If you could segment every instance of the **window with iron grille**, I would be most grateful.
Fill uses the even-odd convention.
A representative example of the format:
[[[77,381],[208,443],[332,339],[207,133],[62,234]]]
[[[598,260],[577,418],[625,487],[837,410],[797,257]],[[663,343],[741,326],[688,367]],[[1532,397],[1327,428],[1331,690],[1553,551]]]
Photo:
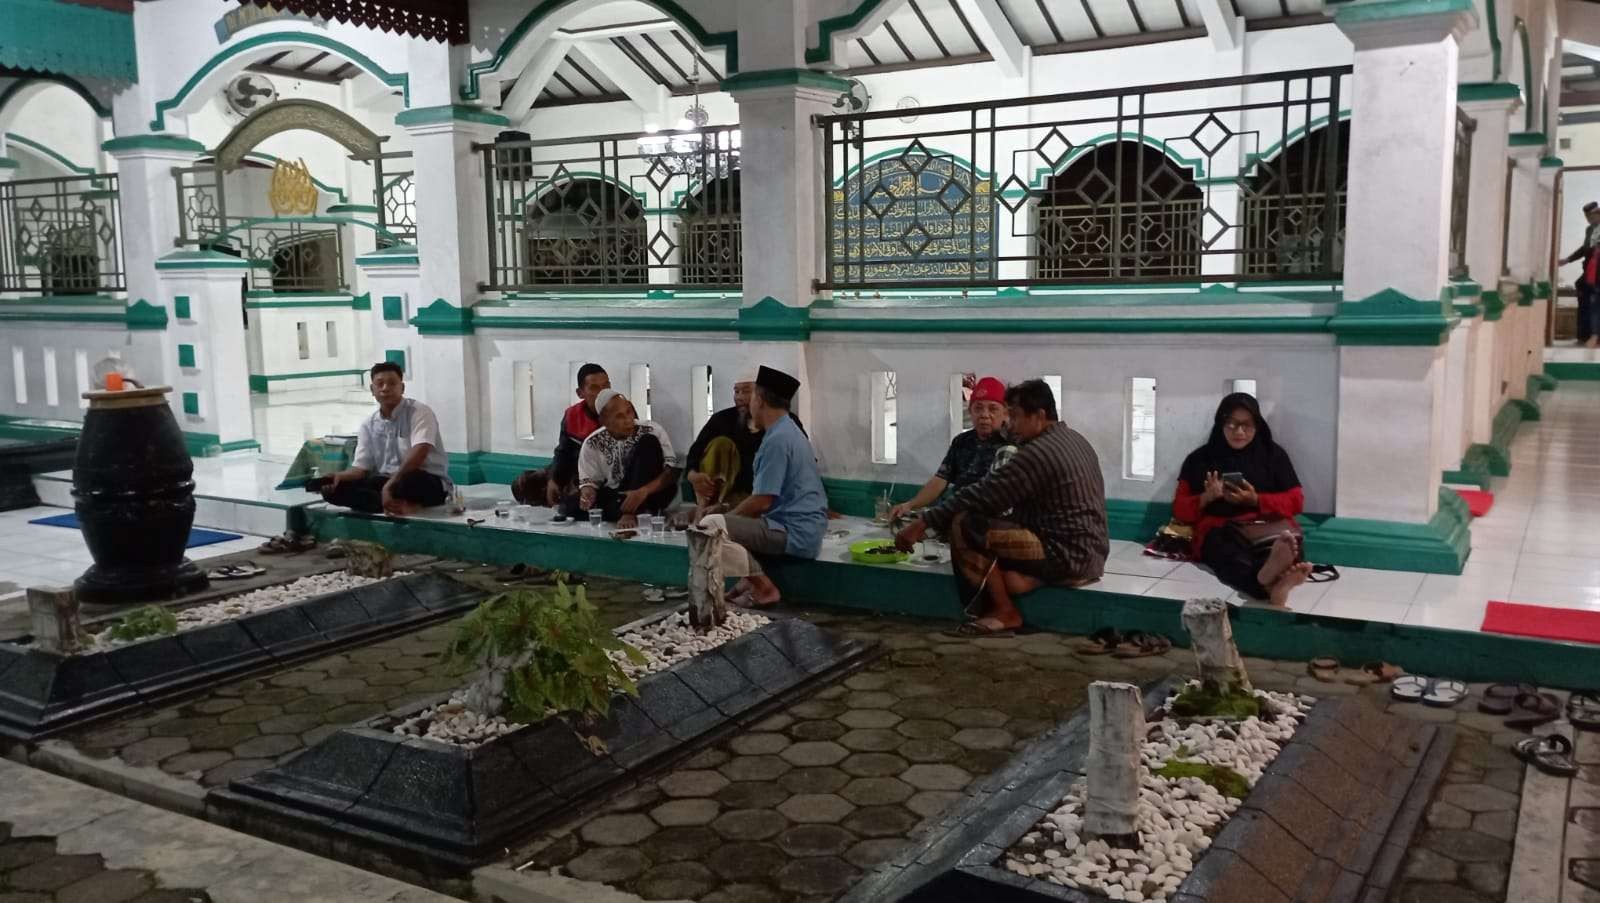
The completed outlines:
[[[1278,154],[1256,161],[1247,168],[1240,205],[1243,234],[1240,248],[1244,273],[1260,275],[1292,275],[1322,272],[1342,272],[1347,204],[1349,124],[1336,122],[1289,142]],[[1332,212],[1331,235],[1328,204],[1331,196],[1336,206]]]
[[[1038,252],[1036,276],[1042,280],[1144,278],[1198,275],[1200,271],[1200,222],[1204,204],[1201,192],[1186,169],[1157,149],[1133,141],[1115,141],[1099,145],[1048,179],[1036,212]]]
[[[714,179],[686,197],[680,207],[681,283],[692,285],[739,285],[742,281],[742,251],[739,171]]]
[[[548,285],[646,284],[646,227],[643,209],[637,201],[612,183],[592,178],[572,178],[544,192],[527,208],[525,234],[528,283]]]

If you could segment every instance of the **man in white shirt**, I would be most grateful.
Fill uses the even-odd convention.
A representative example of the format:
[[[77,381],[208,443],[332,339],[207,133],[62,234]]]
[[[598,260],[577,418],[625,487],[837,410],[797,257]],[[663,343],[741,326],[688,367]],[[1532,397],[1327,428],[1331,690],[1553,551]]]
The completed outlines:
[[[584,441],[578,456],[579,493],[577,510],[564,512],[575,517],[599,507],[602,519],[625,528],[636,526],[638,514],[658,514],[671,504],[677,493],[680,467],[666,431],[658,424],[638,420],[634,405],[621,393],[609,388],[598,393],[595,404],[602,425]]]
[[[444,504],[453,487],[448,474],[448,461],[436,415],[426,404],[404,397],[403,369],[394,362],[381,362],[370,368],[370,390],[380,408],[361,424],[352,468],[328,476],[319,488],[328,502],[362,512],[409,516],[420,508]]]

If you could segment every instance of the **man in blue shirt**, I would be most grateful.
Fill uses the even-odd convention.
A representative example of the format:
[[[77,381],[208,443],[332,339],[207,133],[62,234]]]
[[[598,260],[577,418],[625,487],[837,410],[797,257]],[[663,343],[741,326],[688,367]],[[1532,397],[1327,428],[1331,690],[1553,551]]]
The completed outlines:
[[[761,570],[755,556],[782,554],[811,560],[819,556],[828,521],[826,496],[811,444],[788,412],[801,383],[793,377],[775,369],[760,367],[750,405],[751,427],[765,431],[755,459],[752,495],[724,517],[729,539],[750,553],[751,574],[729,599],[733,603],[764,608],[780,601],[779,587]]]

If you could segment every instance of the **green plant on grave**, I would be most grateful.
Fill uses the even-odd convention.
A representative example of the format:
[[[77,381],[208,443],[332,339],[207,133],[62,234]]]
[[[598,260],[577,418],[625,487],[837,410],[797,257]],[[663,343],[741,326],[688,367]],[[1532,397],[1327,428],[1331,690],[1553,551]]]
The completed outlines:
[[[1185,687],[1167,708],[1171,714],[1183,718],[1217,717],[1240,720],[1262,714],[1260,700],[1250,691],[1237,684],[1231,684],[1224,690],[1213,681],[1206,681],[1199,685]]]
[[[1190,777],[1198,778],[1226,796],[1237,799],[1243,799],[1249,791],[1249,786],[1245,777],[1232,769],[1222,766],[1191,762],[1183,762],[1175,758],[1169,760],[1160,768],[1154,771],[1155,775],[1170,779]]]
[[[128,642],[159,635],[169,635],[177,632],[178,623],[174,615],[164,608],[154,605],[147,605],[124,616],[121,621],[108,629],[107,634],[114,640]]]
[[[520,588],[490,597],[462,621],[448,650],[454,664],[480,667],[484,673],[469,691],[469,706],[493,715],[502,707],[509,720],[532,724],[554,713],[577,713],[588,718],[607,714],[613,694],[623,692],[637,696],[637,688],[610,654],[618,651],[635,664],[647,663],[640,651],[616,638],[599,620],[597,610],[586,599],[583,586],[571,590],[563,581],[550,588]]]

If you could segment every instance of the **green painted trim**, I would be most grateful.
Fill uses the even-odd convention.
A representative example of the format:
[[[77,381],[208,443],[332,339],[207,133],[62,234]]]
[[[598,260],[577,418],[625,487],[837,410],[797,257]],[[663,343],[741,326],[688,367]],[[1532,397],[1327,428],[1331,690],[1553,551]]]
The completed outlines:
[[[126,301],[108,296],[94,295],[75,296],[63,295],[59,296],[34,296],[15,298],[0,298],[0,308],[11,306],[28,306],[43,305],[77,307],[109,307],[122,308],[126,306]]]
[[[192,432],[183,432],[186,449],[191,456],[210,457],[224,453],[245,450],[260,450],[259,442],[253,439],[232,441],[227,443],[220,442],[220,437],[215,434]],[[281,507],[274,505],[259,505],[263,507]]]
[[[1450,287],[1453,297],[1458,298],[1465,298],[1478,297],[1482,295],[1482,288],[1480,284],[1470,279],[1453,282]]]
[[[1532,87],[1534,83],[1528,32],[1526,24],[1520,17],[1513,16],[1513,29],[1517,34],[1520,41],[1522,51],[1524,83],[1527,88],[1531,100]],[[1533,110],[1530,102],[1524,106],[1525,128],[1531,132],[1533,127]],[[1545,103],[1548,99],[1546,90]]]
[[[462,453],[447,453],[448,467],[447,471],[452,481],[462,485],[471,485],[486,482],[479,459],[483,453],[474,451]]]
[[[809,69],[790,68],[739,73],[723,79],[718,86],[720,90],[728,93],[773,87],[806,87],[843,92],[850,90],[849,80],[828,73]]]
[[[449,104],[403,110],[395,116],[395,124],[404,128],[453,122],[469,122],[509,128],[510,122],[508,118],[500,114],[477,107],[464,104]]]
[[[1519,102],[1523,101],[1523,92],[1521,87],[1513,83],[1498,81],[1463,83],[1458,85],[1457,92],[1458,103],[1497,100],[1514,100]],[[1489,0],[1491,7],[1494,0]]]
[[[473,311],[469,308],[459,308],[439,297],[409,321],[423,335],[463,335],[472,334],[474,330],[474,322]]]
[[[1472,0],[1366,0],[1366,2],[1354,2],[1340,3],[1334,12],[1334,21],[1341,26],[1355,23],[1382,22],[1426,16],[1446,14],[1473,13],[1475,19],[1475,7]]]
[[[378,207],[371,205],[340,203],[327,207],[325,212],[331,214],[367,214],[376,215],[380,212]]]
[[[381,297],[381,308],[382,318],[386,321],[398,321],[404,319],[403,297],[390,295]]]
[[[5,157],[0,157],[0,170],[11,170],[20,168],[21,163],[13,158]]]
[[[1448,308],[1445,301],[1423,301],[1411,298],[1393,289],[1386,289],[1365,299],[1341,303],[1338,313],[1329,320],[1329,328],[1337,337],[1340,346],[1429,346],[1442,344],[1454,324],[1456,315],[1453,306]]]
[[[129,304],[124,315],[126,328],[131,331],[152,331],[165,330],[168,325],[168,317],[165,307],[151,304],[141,299]]]
[[[191,300],[189,296],[185,295],[178,295],[173,298],[174,315],[177,319],[184,320],[193,320],[191,310]]]
[[[157,259],[154,265],[157,270],[214,269],[226,269],[249,270],[250,262],[242,258],[209,250],[186,250],[171,253]]]
[[[884,0],[863,0],[854,10],[818,21],[818,40],[816,45],[807,48],[804,58],[808,64],[826,63],[832,60],[832,42],[834,33],[850,30],[858,26]]]
[[[419,262],[419,250],[413,245],[401,244],[356,257],[356,264],[362,266],[417,266]]]
[[[279,374],[249,374],[249,380],[250,390],[255,393],[266,393],[271,382],[278,382],[320,378],[330,378],[344,376],[361,376],[367,373],[366,369],[337,370]]]
[[[402,371],[406,371],[406,351],[397,349],[387,349],[384,353],[384,361],[397,364],[401,367]]]
[[[199,142],[184,136],[165,134],[147,134],[116,137],[102,142],[101,149],[109,153],[132,150],[159,150],[204,153],[207,148]]]
[[[1561,362],[1547,361],[1544,366],[1546,376],[1575,382],[1600,381],[1600,362]]]
[[[738,332],[742,340],[757,341],[807,341],[810,337],[813,324],[808,307],[788,307],[768,295],[751,307],[740,309],[738,316]]]
[[[183,413],[189,415],[198,416],[200,412],[199,392],[183,392],[181,395],[181,405]]]
[[[371,301],[371,291],[355,296],[351,300],[351,308],[358,311],[370,311],[372,306]]]
[[[99,313],[52,311],[18,311],[0,310],[0,322],[43,322],[66,323],[101,323],[126,325],[126,315],[122,313]]]
[[[1441,478],[1443,483],[1462,485],[1472,485],[1486,492],[1491,486],[1492,480],[1490,475],[1485,471],[1477,470],[1467,470],[1463,461],[1462,469],[1442,471]]]
[[[1464,500],[1455,492],[1441,486],[1437,511],[1427,524],[1416,524],[1335,516],[1310,531],[1305,538],[1306,559],[1327,564],[1442,574],[1460,574],[1470,552],[1470,513]]]
[[[1481,294],[1480,302],[1483,307],[1485,321],[1492,322],[1500,320],[1506,306],[1498,290],[1487,290]]]
[[[113,80],[119,90],[139,80],[134,20],[131,12],[53,0],[5,0],[6,12],[0,19],[0,65],[17,70],[62,72],[85,78]]]
[[[1321,316],[1279,317],[1233,317],[1107,318],[1008,319],[988,318],[811,318],[810,332],[876,333],[1099,334],[1233,333],[1306,334],[1330,332],[1331,317]]]
[[[1470,447],[1463,460],[1463,469],[1468,469],[1469,461],[1473,465],[1471,469],[1486,469],[1492,476],[1509,477],[1511,470],[1510,446],[1523,419],[1524,410],[1512,400],[1505,403],[1493,419],[1490,443],[1476,443]]]
[[[263,301],[247,300],[244,305],[247,310],[270,309],[307,308],[322,308],[355,309],[355,300],[352,296],[343,298],[330,298],[310,300],[283,300]]]
[[[1532,283],[1522,283],[1517,285],[1517,306],[1522,307],[1531,307],[1535,299],[1535,285]]]
[[[79,166],[58,152],[40,142],[14,132],[8,132],[4,134],[8,144],[19,145],[35,153],[47,158],[68,171],[77,175],[92,176],[98,174],[96,169],[89,167]]]
[[[1535,422],[1542,419],[1542,412],[1536,401],[1526,398],[1521,399],[1511,399],[1508,403],[1516,406],[1520,413],[1523,422]]]
[[[389,73],[365,55],[351,47],[328,36],[311,32],[296,31],[256,35],[242,40],[221,50],[195,71],[173,97],[156,102],[154,117],[150,123],[151,130],[158,132],[165,128],[165,115],[180,106],[208,74],[232,58],[260,47],[284,43],[309,44],[336,53],[386,84],[401,89],[404,105],[409,106],[409,75]]]
[[[1545,147],[1549,142],[1544,132],[1530,130],[1521,132],[1512,133],[1508,139],[1508,147]]]
[[[98,117],[103,119],[112,117],[112,110],[104,104],[78,80],[68,75],[57,73],[41,73],[35,72],[13,82],[0,93],[0,109],[4,109],[13,97],[30,83],[41,81],[54,82],[70,89],[88,104]]]
[[[36,418],[8,415],[0,415],[0,437],[33,441],[52,441],[77,437],[81,431],[81,424],[75,423],[69,426],[59,426],[46,423],[27,422]]]
[[[471,64],[467,68],[465,83],[458,92],[463,100],[475,100],[479,98],[481,76],[499,71],[513,50],[539,21],[577,0],[543,0],[525,15],[501,42],[490,59]],[[674,0],[646,0],[646,2],[686,28],[702,47],[718,46],[724,49],[725,70],[730,74],[740,70],[737,31],[710,32]]]
[[[475,329],[502,329],[571,330],[587,331],[596,329],[626,331],[683,332],[733,332],[739,330],[739,321],[734,319],[699,317],[631,316],[623,317],[551,316],[474,316],[473,321]]]
[[[180,343],[177,347],[177,353],[178,365],[183,368],[196,368],[196,350],[194,344]]]
[[[1229,613],[1235,639],[1243,655],[1299,661],[1323,654],[1349,661],[1389,660],[1414,673],[1443,673],[1469,681],[1523,680],[1542,686],[1587,687],[1600,670],[1600,646],[1560,643],[1476,632],[1357,621],[1249,605]],[[575,533],[552,534],[497,528],[487,524],[469,529],[459,524],[423,519],[392,519],[314,507],[306,511],[309,527],[321,541],[345,538],[377,542],[392,550],[506,565],[530,562],[546,567],[664,585],[681,582],[688,564],[684,546],[635,541],[620,554],[616,541]],[[792,603],[953,622],[962,610],[949,570],[875,566],[781,558],[770,563],[769,572]],[[1082,589],[1047,587],[1018,600],[1029,627],[1084,636],[1106,626],[1160,633],[1181,644],[1188,638],[1180,619],[1183,600]]]
[[[1546,281],[1536,281],[1532,286],[1532,290],[1531,297],[1535,300],[1550,300],[1553,296],[1552,286],[1550,282]]]
[[[1557,379],[1547,372],[1534,375],[1541,381],[1541,388],[1545,391],[1553,391],[1557,389],[1559,384]]]
[[[1485,0],[1488,24],[1487,31],[1490,45],[1492,61],[1492,71],[1491,78],[1496,81],[1500,79],[1502,71],[1502,50],[1500,37],[1498,29],[1498,19],[1496,9],[1496,0]]]
[[[1474,304],[1457,302],[1453,306],[1455,311],[1458,316],[1464,319],[1471,319],[1482,315],[1483,309],[1478,305]]]
[[[1540,166],[1543,168],[1561,168],[1565,166],[1564,160],[1561,157],[1547,156],[1540,159]]]

